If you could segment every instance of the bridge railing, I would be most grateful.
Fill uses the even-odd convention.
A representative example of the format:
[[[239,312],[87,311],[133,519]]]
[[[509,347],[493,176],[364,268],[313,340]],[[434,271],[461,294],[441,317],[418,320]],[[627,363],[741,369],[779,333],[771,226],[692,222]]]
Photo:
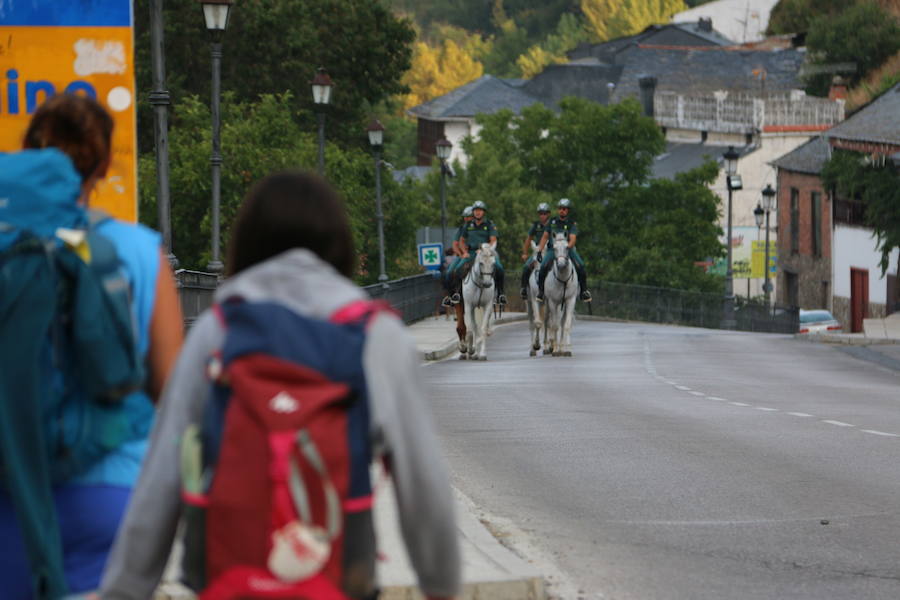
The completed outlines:
[[[388,302],[402,317],[405,323],[410,323],[432,315],[437,312],[443,293],[439,280],[430,274],[420,274],[363,287],[372,299],[382,299]],[[185,325],[188,329],[200,314],[212,305],[214,293],[218,285],[219,279],[215,274],[181,269],[175,273]]]
[[[595,282],[591,287],[593,298],[591,309],[593,315],[620,319],[711,328],[722,328],[723,314],[723,295],[664,288],[607,282]],[[771,306],[738,298],[735,304],[734,318],[737,330],[778,333],[797,333],[799,326],[799,310],[795,307]],[[579,302],[576,310],[584,315],[588,312],[588,307]]]

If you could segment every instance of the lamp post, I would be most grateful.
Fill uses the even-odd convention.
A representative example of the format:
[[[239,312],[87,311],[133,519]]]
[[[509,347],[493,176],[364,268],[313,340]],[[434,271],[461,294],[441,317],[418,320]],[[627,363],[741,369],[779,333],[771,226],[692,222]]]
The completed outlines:
[[[742,182],[740,176],[736,172],[737,161],[740,155],[733,146],[729,146],[727,151],[723,154],[726,172],[726,182],[728,193],[727,224],[727,264],[725,290],[723,306],[724,310],[722,329],[734,329],[736,325],[734,313],[733,276],[732,245],[732,201],[733,191],[742,189]]]
[[[323,67],[319,67],[316,74],[311,82],[314,103],[317,109],[318,129],[318,174],[324,177],[325,172],[324,161],[325,129],[325,106],[329,105],[333,83],[326,71]]]
[[[447,163],[451,154],[452,149],[452,145],[447,139],[441,139],[436,144],[436,152],[441,164],[441,185],[440,189],[441,203],[441,235],[442,257],[446,247],[446,176],[449,170]]]
[[[169,163],[168,152],[167,123],[168,107],[170,103],[170,94],[165,88],[165,65],[163,47],[164,32],[163,13],[163,0],[150,0],[150,19],[151,53],[153,89],[149,95],[149,101],[154,111],[154,136],[157,172],[157,208],[159,225],[168,261],[173,270],[179,263],[172,250],[172,238],[170,210]]]
[[[376,214],[378,235],[379,253],[379,272],[378,281],[387,281],[388,277],[385,272],[384,229],[384,217],[382,209],[381,186],[381,152],[383,145],[384,127],[376,118],[366,129],[374,153],[376,185]]]
[[[212,149],[210,162],[212,170],[212,257],[206,268],[213,273],[222,273],[223,265],[220,259],[220,180],[222,160],[220,149],[220,75],[222,52],[221,40],[227,27],[233,0],[200,0],[202,7],[206,26],[211,35],[212,81],[211,107],[212,125]]]
[[[768,183],[766,187],[762,192],[762,198],[761,207],[765,213],[765,246],[764,291],[766,304],[769,305],[772,286],[769,277],[769,214],[775,208],[776,192]]]

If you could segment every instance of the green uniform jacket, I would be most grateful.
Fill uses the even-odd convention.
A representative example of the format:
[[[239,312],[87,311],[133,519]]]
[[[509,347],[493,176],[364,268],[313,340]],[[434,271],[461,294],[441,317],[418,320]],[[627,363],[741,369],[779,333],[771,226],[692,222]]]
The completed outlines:
[[[467,245],[471,253],[480,248],[482,243],[489,243],[491,237],[498,237],[498,231],[492,221],[485,219],[481,224],[477,224],[474,220],[464,226],[464,232],[461,237]]]

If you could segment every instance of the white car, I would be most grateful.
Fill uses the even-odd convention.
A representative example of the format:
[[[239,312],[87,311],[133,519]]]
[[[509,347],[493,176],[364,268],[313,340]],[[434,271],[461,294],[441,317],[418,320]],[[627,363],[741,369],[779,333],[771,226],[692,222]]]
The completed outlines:
[[[803,334],[832,333],[842,333],[842,326],[828,310],[805,310],[801,309],[799,312],[799,319],[800,323],[798,333]]]

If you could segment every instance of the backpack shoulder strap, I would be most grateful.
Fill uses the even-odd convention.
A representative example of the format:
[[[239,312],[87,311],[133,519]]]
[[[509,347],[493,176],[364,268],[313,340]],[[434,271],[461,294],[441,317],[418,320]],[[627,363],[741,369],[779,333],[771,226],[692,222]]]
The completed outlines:
[[[347,324],[364,323],[368,325],[374,317],[381,313],[387,312],[400,316],[386,301],[380,300],[358,300],[349,303],[340,308],[332,314],[329,320],[333,323],[338,324]]]

